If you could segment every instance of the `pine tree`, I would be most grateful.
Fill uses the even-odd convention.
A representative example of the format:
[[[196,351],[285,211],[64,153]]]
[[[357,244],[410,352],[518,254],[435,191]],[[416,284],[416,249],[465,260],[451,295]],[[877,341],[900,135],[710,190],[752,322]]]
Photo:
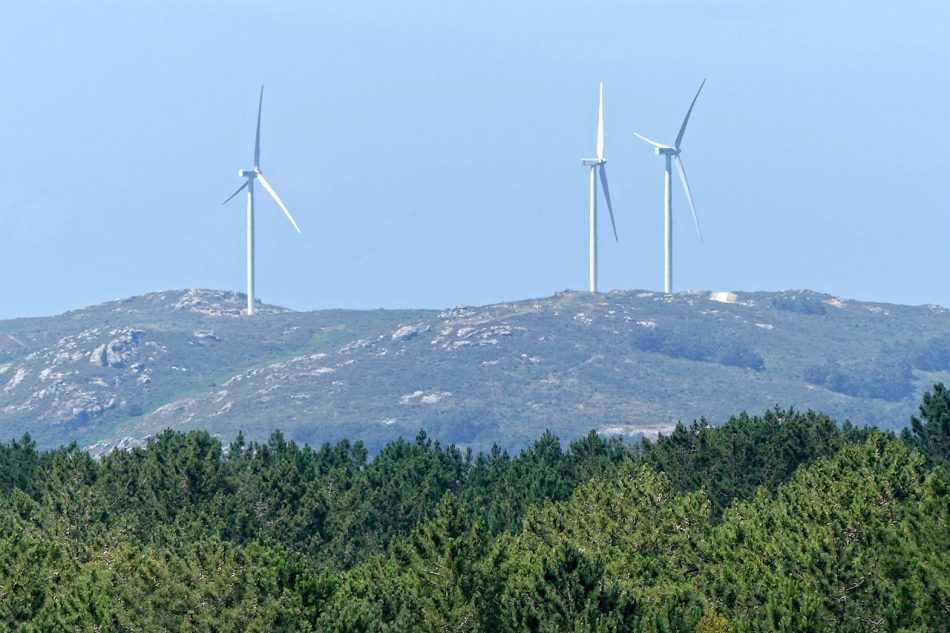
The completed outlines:
[[[933,390],[924,394],[922,403],[919,407],[920,418],[912,416],[910,422],[910,430],[905,430],[902,435],[903,439],[910,445],[920,450],[929,464],[937,464],[946,463],[950,458],[950,393],[942,383],[933,385]]]

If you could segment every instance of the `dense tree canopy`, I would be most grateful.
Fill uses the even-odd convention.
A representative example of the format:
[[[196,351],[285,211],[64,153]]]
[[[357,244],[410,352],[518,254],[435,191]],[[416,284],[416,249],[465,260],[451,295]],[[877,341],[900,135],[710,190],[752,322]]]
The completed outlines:
[[[434,442],[421,432],[413,441],[394,441],[371,459],[362,444],[345,441],[315,449],[288,441],[277,432],[264,444],[238,438],[226,447],[206,433],[163,433],[145,448],[111,454],[97,462],[74,446],[41,453],[28,436],[0,447],[0,620],[16,631],[137,630],[292,631],[947,631],[950,613],[950,393],[936,384],[901,437],[836,423],[823,415],[775,408],[761,416],[741,415],[716,428],[702,420],[677,427],[670,435],[632,445],[591,434],[565,447],[550,433],[514,457],[498,449],[477,455]]]

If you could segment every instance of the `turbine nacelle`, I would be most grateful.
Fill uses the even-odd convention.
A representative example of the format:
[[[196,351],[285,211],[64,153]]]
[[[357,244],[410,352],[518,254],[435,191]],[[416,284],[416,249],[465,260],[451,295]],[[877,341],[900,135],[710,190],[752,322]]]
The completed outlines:
[[[607,162],[606,159],[598,158],[586,158],[581,160],[581,164],[585,166],[596,166],[603,165]]]
[[[679,155],[681,150],[671,147],[656,147],[655,150],[656,154],[659,155],[673,156],[674,157]]]
[[[251,178],[251,179],[255,178],[260,174],[260,170],[246,170],[240,169],[238,172],[239,177],[246,178]]]

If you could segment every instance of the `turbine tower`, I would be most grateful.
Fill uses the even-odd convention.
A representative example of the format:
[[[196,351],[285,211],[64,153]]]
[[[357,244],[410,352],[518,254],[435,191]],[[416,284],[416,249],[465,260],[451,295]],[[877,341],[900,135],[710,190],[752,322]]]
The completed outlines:
[[[300,229],[292,215],[265,178],[260,169],[260,133],[263,90],[262,84],[260,94],[255,141],[254,158],[254,168],[249,170],[238,170],[238,176],[247,179],[237,190],[221,204],[225,204],[239,194],[242,190],[247,189],[247,313],[250,316],[254,314],[254,181],[257,180],[282,210],[296,231],[300,233]]]
[[[582,159],[580,164],[590,167],[589,176],[589,220],[590,224],[589,243],[589,290],[593,293],[597,291],[597,177],[599,171],[599,177],[602,184],[615,239],[619,242],[613,215],[605,167],[606,160],[604,156],[604,102],[603,93],[604,83],[600,82],[600,91],[597,134],[596,157]]]
[[[673,222],[672,211],[671,164],[675,162],[687,199],[698,235],[702,243],[702,237],[685,170],[680,157],[682,140],[693,108],[706,80],[704,78],[687,112],[672,146],[655,142],[637,133],[634,135],[654,147],[657,155],[665,156],[664,197],[664,293],[672,294],[673,259],[672,254],[673,245],[672,226]]]

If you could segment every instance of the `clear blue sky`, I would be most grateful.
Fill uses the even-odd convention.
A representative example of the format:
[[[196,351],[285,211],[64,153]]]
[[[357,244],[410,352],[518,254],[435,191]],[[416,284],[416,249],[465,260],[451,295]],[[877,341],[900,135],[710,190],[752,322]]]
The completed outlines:
[[[697,85],[709,77],[686,134],[683,153],[706,241],[698,243],[681,190],[675,191],[676,289],[769,290],[805,287],[863,300],[950,305],[950,204],[950,2],[865,0],[502,2],[28,2],[6,6],[0,29],[0,169],[5,183],[0,210],[0,318],[47,314],[155,290],[192,287],[244,290],[243,203],[220,204],[240,183],[235,170],[251,166],[258,86],[265,83],[261,167],[298,219],[304,233],[297,236],[274,204],[262,198],[258,210],[258,297],[296,309],[452,306],[541,296],[587,284],[587,174],[578,161],[594,151],[597,82],[605,80],[608,170],[621,244],[613,243],[605,216],[601,225],[601,289],[662,288],[662,161],[632,133],[671,141]]]

